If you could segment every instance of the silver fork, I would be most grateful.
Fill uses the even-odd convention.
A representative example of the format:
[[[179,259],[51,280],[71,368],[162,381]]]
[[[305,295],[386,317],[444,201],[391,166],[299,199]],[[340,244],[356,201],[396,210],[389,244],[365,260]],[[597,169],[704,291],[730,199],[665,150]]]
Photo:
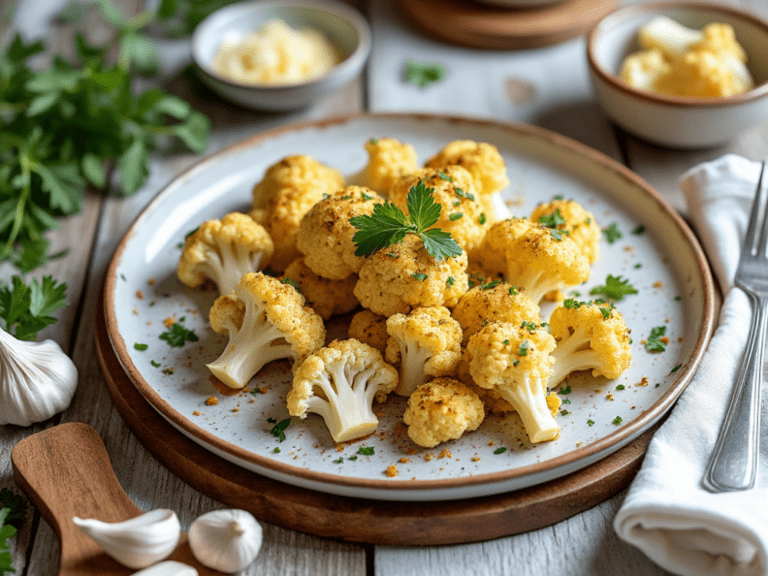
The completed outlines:
[[[754,487],[757,475],[760,421],[760,403],[763,374],[763,363],[768,315],[768,257],[766,246],[768,242],[768,203],[763,215],[763,223],[760,227],[763,180],[766,164],[764,160],[762,166],[748,227],[735,278],[735,284],[746,292],[753,304],[753,316],[749,335],[741,366],[717,441],[702,482],[705,488],[712,492],[747,490]],[[760,233],[756,241],[758,229]]]

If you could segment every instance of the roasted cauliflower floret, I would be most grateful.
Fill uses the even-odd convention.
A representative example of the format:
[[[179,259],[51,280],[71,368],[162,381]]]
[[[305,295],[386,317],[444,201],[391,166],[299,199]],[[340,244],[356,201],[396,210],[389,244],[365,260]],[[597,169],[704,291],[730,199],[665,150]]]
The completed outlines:
[[[495,389],[485,389],[478,386],[471,382],[470,388],[477,393],[484,405],[487,412],[499,414],[506,414],[515,411],[514,407],[502,397],[502,395]],[[562,402],[556,392],[550,390],[546,396],[546,403],[553,417],[557,416]]]
[[[250,215],[267,229],[275,244],[275,253],[271,262],[271,268],[279,272],[283,270],[300,255],[296,247],[299,225],[302,218],[323,196],[341,190],[344,186],[344,179],[340,172],[321,163],[306,155],[288,156],[268,169],[263,179],[254,187],[252,208]]]
[[[483,211],[490,224],[512,216],[500,193],[509,184],[504,161],[497,148],[489,143],[479,143],[469,140],[460,140],[449,143],[436,155],[431,158],[425,163],[425,167],[443,170],[452,165],[458,165],[468,170],[474,178],[479,202],[483,207]]]
[[[229,213],[220,220],[214,219],[205,222],[186,238],[177,269],[177,275],[180,281],[190,287],[200,287],[208,278],[217,285],[220,294],[228,294],[246,273],[256,271],[266,267],[269,263],[274,251],[274,245],[266,230],[247,215],[239,213]]]
[[[374,138],[365,143],[365,147],[369,157],[369,161],[362,175],[363,183],[370,188],[378,192],[383,196],[387,196],[392,186],[397,179],[412,173],[418,168],[416,151],[410,144],[402,143],[393,138]]]
[[[475,392],[454,378],[440,377],[419,386],[410,397],[403,418],[404,423],[408,426],[408,435],[417,444],[424,447],[433,447],[442,442],[460,438],[465,432],[476,430],[482,422],[485,416],[483,403]]]
[[[531,221],[544,225],[549,228],[556,229],[568,235],[579,247],[581,251],[592,265],[599,257],[599,244],[601,237],[601,230],[593,215],[587,211],[576,201],[555,199],[550,202],[538,205],[531,214]]]
[[[305,298],[307,303],[323,320],[327,320],[334,316],[348,313],[355,309],[359,303],[353,294],[353,290],[357,279],[356,275],[351,275],[341,280],[332,280],[320,277],[307,267],[303,258],[298,258],[289,265],[283,275],[283,282],[294,283]]]
[[[428,306],[454,306],[460,297],[467,289],[468,278],[466,273],[467,257],[463,251],[459,256],[445,258],[438,260],[427,252],[420,238],[414,235],[408,235],[401,242],[380,250],[365,259],[359,271],[359,279],[354,290],[355,295],[363,306],[380,315],[389,316],[398,313],[406,314],[413,308]]]
[[[483,206],[479,201],[472,175],[465,169],[460,166],[449,166],[441,170],[429,168],[419,170],[396,181],[390,191],[389,200],[407,213],[407,198],[410,189],[421,181],[431,191],[433,198],[442,208],[435,227],[449,233],[467,253],[480,246],[489,226]]]
[[[372,409],[373,400],[383,401],[388,393],[397,385],[398,379],[397,371],[383,361],[381,354],[375,349],[354,339],[336,341],[318,350],[307,358],[296,371],[292,388],[287,397],[287,404],[290,415],[305,418],[309,412],[318,413],[324,420],[335,442],[343,442],[368,435],[374,432],[379,422]]]
[[[629,331],[620,312],[610,304],[605,302],[578,302],[572,299],[565,301],[564,305],[555,309],[552,314],[549,323],[557,345],[552,355],[555,361],[548,383],[549,387],[553,388],[572,372],[582,370],[592,370],[592,376],[603,376],[608,379],[618,378],[631,364],[631,355]]]
[[[322,277],[334,280],[341,280],[358,272],[364,261],[363,257],[355,254],[357,248],[352,240],[357,230],[349,221],[351,217],[371,214],[375,205],[383,202],[382,198],[375,192],[368,188],[355,186],[350,186],[319,201],[305,216],[300,223],[297,247],[304,256],[305,263],[314,273]]]
[[[470,337],[490,321],[506,322],[519,325],[524,322],[540,323],[540,307],[516,287],[502,281],[492,281],[475,286],[462,295],[452,313],[453,317],[457,320],[463,330],[463,342],[465,346]]]
[[[462,355],[461,346],[462,332],[458,322],[452,318],[449,310],[443,306],[414,308],[409,314],[394,314],[387,319],[386,325],[389,336],[385,357],[388,362],[400,368],[400,380],[395,392],[399,395],[409,397],[415,389],[426,381],[428,376],[445,376],[455,374]]]
[[[559,426],[555,421],[547,402],[547,382],[555,359],[550,355],[555,347],[555,338],[545,329],[532,326],[520,326],[507,323],[491,322],[471,337],[466,349],[470,373],[475,383],[482,388],[493,389],[512,405],[520,417],[531,442],[535,443],[555,439],[559,434]]]
[[[526,219],[513,218],[495,224],[490,228],[483,244],[483,249],[487,257],[486,265],[492,266],[494,270],[503,269],[509,283],[519,287],[533,301],[538,304],[548,292],[560,291],[582,283],[588,280],[590,271],[588,258],[581,253],[577,244],[566,235]]]
[[[259,273],[247,273],[239,282],[232,293],[219,297],[214,303],[209,313],[210,324],[217,333],[229,335],[229,341],[223,353],[214,361],[207,366],[214,376],[231,388],[243,388],[262,367],[273,360],[287,358],[295,360],[295,365],[324,344],[325,331],[322,319],[310,308],[306,306],[304,297],[293,287],[275,278]]]
[[[353,338],[367,344],[380,351],[383,356],[386,352],[387,342],[389,338],[387,331],[387,317],[376,314],[369,310],[364,309],[356,313],[352,318],[349,325],[347,334],[348,338]]]

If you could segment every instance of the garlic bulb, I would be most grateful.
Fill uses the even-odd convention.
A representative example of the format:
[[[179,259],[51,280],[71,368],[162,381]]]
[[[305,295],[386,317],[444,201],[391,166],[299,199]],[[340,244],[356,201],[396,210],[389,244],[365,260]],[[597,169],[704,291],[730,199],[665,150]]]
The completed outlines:
[[[80,530],[98,543],[108,555],[124,566],[136,569],[145,568],[169,556],[177,546],[181,531],[178,516],[170,509],[157,509],[123,522],[107,523],[92,519],[73,518],[73,522]]]
[[[192,522],[188,535],[188,540],[192,553],[199,562],[205,566],[226,573],[238,572],[253,562],[258,554],[262,543],[262,527],[251,514],[244,510],[231,509],[213,511],[202,515]]]
[[[43,421],[64,410],[69,406],[78,383],[78,372],[73,362],[52,339],[41,342],[23,341],[0,329],[0,424],[11,424],[26,426]]]
[[[198,576],[198,572],[194,567],[175,561],[170,560],[158,563],[134,573],[132,576]]]

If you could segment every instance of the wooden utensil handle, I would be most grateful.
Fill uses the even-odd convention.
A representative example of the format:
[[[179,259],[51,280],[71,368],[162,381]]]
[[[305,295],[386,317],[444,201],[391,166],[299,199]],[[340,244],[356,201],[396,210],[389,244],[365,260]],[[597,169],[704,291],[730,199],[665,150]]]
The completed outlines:
[[[131,574],[136,571],[122,566],[110,557],[90,538],[81,532],[72,522],[72,517],[93,518],[106,522],[121,522],[140,515],[143,511],[130,500],[117,480],[104,444],[96,430],[85,423],[65,423],[26,437],[14,447],[11,457],[16,481],[56,532],[61,544],[60,576],[118,576]],[[201,576],[221,574],[200,565],[193,557],[186,542],[186,534],[182,534],[180,545],[170,558],[194,566]]]

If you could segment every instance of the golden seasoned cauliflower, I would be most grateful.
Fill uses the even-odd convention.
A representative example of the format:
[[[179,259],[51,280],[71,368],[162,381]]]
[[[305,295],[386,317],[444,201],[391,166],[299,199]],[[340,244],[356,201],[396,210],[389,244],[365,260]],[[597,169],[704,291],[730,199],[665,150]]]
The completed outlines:
[[[327,320],[334,316],[348,313],[355,309],[359,303],[352,292],[357,279],[356,275],[351,275],[342,280],[332,280],[320,277],[307,267],[303,258],[297,258],[286,269],[282,277],[284,282],[294,283],[298,289],[305,298],[307,303],[323,320]]]
[[[343,442],[366,436],[374,432],[378,424],[378,419],[372,409],[374,399],[382,402],[398,382],[397,371],[383,361],[381,354],[375,349],[354,339],[335,341],[311,354],[296,371],[292,388],[287,397],[287,404],[290,415],[305,418],[309,412],[317,413],[323,418],[335,442]]]
[[[296,367],[307,356],[322,346],[325,340],[325,328],[322,320],[312,309],[305,305],[305,299],[295,288],[275,278],[259,273],[247,273],[235,287],[234,291],[217,299],[209,312],[210,325],[217,333],[229,335],[229,341],[223,353],[207,366],[215,377],[232,388],[243,388],[264,365],[276,359],[292,358]]]
[[[344,188],[344,179],[340,172],[321,163],[306,155],[288,156],[268,169],[263,179],[253,188],[253,203],[250,215],[267,229],[275,244],[275,252],[270,267],[279,272],[283,270],[300,255],[296,247],[299,225],[302,218],[325,194],[330,194]]]
[[[352,318],[349,325],[347,334],[348,338],[354,338],[377,349],[384,355],[386,351],[387,343],[389,336],[387,332],[387,317],[376,314],[369,310],[365,309],[356,313]]]
[[[548,292],[565,290],[566,288],[580,284],[588,280],[590,272],[589,261],[581,252],[577,244],[566,235],[526,219],[514,218],[494,224],[489,230],[481,249],[486,258],[484,265],[493,270],[504,270],[508,282],[518,287],[533,301],[538,304]]]
[[[365,259],[358,273],[359,278],[353,292],[363,306],[382,316],[390,316],[397,313],[407,314],[412,308],[427,306],[455,306],[459,297],[468,289],[466,272],[467,262],[466,252],[458,256],[445,258],[438,260],[427,252],[418,236],[408,235],[401,242],[380,250]]]
[[[205,222],[193,232],[187,236],[177,268],[177,275],[180,281],[189,287],[200,287],[208,278],[216,283],[220,294],[228,294],[246,273],[256,271],[266,267],[273,255],[274,245],[267,231],[247,215],[239,213],[229,213],[220,220],[214,219]]]
[[[429,448],[446,441],[460,438],[465,432],[476,430],[482,422],[485,416],[483,404],[476,393],[456,379],[448,377],[439,377],[419,386],[410,397],[403,418],[404,423],[408,426],[408,435],[418,445]]]
[[[478,194],[478,199],[483,208],[483,212],[490,224],[507,218],[511,215],[500,193],[510,183],[507,176],[505,163],[497,148],[491,144],[466,140],[458,140],[448,144],[436,155],[432,157],[425,163],[425,167],[444,171],[448,166],[457,165],[467,169],[472,175],[475,181],[475,188]]]
[[[612,304],[605,302],[580,302],[570,299],[553,311],[549,323],[557,345],[552,355],[555,361],[548,383],[549,387],[553,388],[572,372],[582,370],[592,370],[592,376],[603,376],[608,379],[618,378],[629,366],[631,362],[630,334],[621,314]]]
[[[471,337],[465,351],[471,377],[478,386],[495,390],[501,397],[512,405],[521,418],[530,441],[534,443],[556,439],[559,434],[559,426],[555,421],[547,402],[547,382],[555,359],[550,355],[555,347],[555,338],[539,325],[519,325],[492,321]]]
[[[599,244],[601,237],[601,230],[593,215],[582,207],[579,203],[573,200],[554,199],[550,202],[539,204],[531,214],[531,221],[536,222],[550,228],[559,230],[568,235],[579,247],[581,251],[592,265],[599,257]]]
[[[516,287],[502,281],[492,281],[487,283],[474,286],[462,295],[452,313],[453,317],[457,320],[463,331],[463,342],[465,346],[470,337],[490,321],[497,321],[518,324],[525,322],[540,323],[540,307]]]
[[[389,200],[396,205],[407,214],[407,200],[410,189],[421,182],[432,191],[433,200],[442,206],[440,216],[434,226],[451,234],[452,238],[468,253],[480,245],[490,225],[483,211],[483,206],[479,201],[472,175],[465,169],[460,166],[449,166],[441,170],[429,168],[419,170],[396,181],[390,191]]]
[[[417,167],[417,155],[415,149],[410,144],[402,143],[393,138],[372,138],[364,145],[369,156],[369,161],[362,175],[364,184],[386,197],[395,181],[400,178],[416,171]]]
[[[400,368],[400,381],[395,391],[398,395],[409,397],[415,389],[426,381],[428,376],[445,376],[455,374],[462,355],[461,347],[462,331],[458,322],[452,318],[449,310],[445,306],[416,307],[408,314],[394,314],[388,318],[386,324],[389,337],[387,344],[385,357],[388,362]]]
[[[305,215],[300,224],[297,245],[299,251],[303,254],[306,265],[316,274],[322,277],[334,280],[341,280],[358,272],[365,259],[355,255],[357,248],[352,240],[357,230],[349,221],[351,217],[371,214],[375,205],[384,201],[376,192],[364,187],[350,186],[326,197],[319,202]]]

